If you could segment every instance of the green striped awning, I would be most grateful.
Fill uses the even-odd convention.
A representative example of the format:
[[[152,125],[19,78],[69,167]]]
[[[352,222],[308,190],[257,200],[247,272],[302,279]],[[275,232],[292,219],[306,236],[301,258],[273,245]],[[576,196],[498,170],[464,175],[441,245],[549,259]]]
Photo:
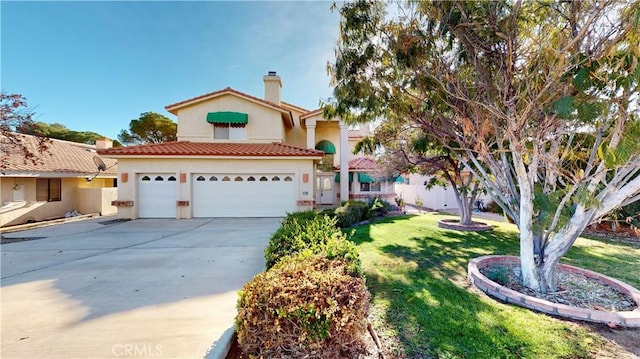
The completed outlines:
[[[334,154],[336,153],[336,149],[334,145],[334,144],[329,141],[325,140],[322,140],[316,144],[315,149],[318,150],[324,151],[325,154]]]
[[[393,176],[385,178],[379,177],[373,177],[369,174],[363,172],[359,172],[361,173],[358,173],[358,181],[361,183],[385,182],[390,182],[403,183],[404,181],[402,176],[393,177]]]
[[[349,182],[353,182],[353,173],[350,172],[348,175]],[[340,174],[338,173],[336,173],[335,178],[335,182],[340,182]]]
[[[234,112],[209,112],[206,119],[208,123],[223,124],[248,124],[248,114],[244,113]]]
[[[358,174],[358,181],[361,183],[368,183],[379,182],[366,173],[360,172]]]

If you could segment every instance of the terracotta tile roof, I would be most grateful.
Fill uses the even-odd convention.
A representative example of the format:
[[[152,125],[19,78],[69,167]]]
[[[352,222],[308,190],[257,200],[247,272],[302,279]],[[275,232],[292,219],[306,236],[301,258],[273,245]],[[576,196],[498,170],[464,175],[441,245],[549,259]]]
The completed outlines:
[[[171,142],[114,148],[99,151],[100,155],[117,157],[138,156],[146,157],[151,156],[201,156],[226,157],[322,157],[324,153],[314,149],[310,149],[282,143],[207,143],[183,141]]]
[[[349,161],[349,171],[377,171],[379,168],[376,163],[374,159],[369,157],[360,157]]]
[[[378,171],[379,169],[376,162],[374,158],[368,157],[359,157],[353,159],[349,161],[349,171],[362,171],[367,172]],[[341,169],[339,165],[335,167],[337,170]]]
[[[95,146],[60,140],[52,139],[49,145],[49,151],[45,153],[38,153],[37,138],[34,136],[18,134],[22,141],[32,153],[37,154],[40,161],[35,165],[30,161],[24,162],[23,155],[15,151],[8,150],[3,147],[0,152],[2,156],[8,156],[7,168],[3,171],[9,175],[13,175],[43,173],[73,175],[83,176],[97,173],[97,167],[92,158],[98,155]],[[114,177],[117,173],[116,160],[110,159],[102,158],[107,167],[107,171],[101,172],[100,176]],[[0,143],[7,140],[0,135]]]
[[[171,113],[176,114],[178,109],[200,102],[226,94],[234,94],[238,96],[243,97],[262,104],[273,108],[282,112],[289,113],[289,110],[279,105],[251,95],[242,92],[231,88],[232,87],[227,87],[227,88],[209,93],[205,94],[169,105],[165,106],[165,109]]]

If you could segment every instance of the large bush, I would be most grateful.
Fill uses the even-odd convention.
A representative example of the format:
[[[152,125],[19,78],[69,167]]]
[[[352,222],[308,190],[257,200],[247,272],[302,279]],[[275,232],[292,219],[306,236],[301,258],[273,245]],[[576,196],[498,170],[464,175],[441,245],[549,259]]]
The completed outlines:
[[[252,358],[356,358],[365,352],[366,319],[368,312],[370,295],[361,276],[350,275],[348,262],[343,259],[329,259],[321,255],[310,255],[290,258],[275,265],[269,270],[258,275],[244,286],[239,296],[236,323],[239,345],[245,354]]]
[[[613,211],[613,218],[618,221],[626,223],[633,228],[640,228],[640,200]]]
[[[265,251],[266,267],[270,268],[284,258],[297,255],[304,251],[308,254],[321,254],[329,258],[346,258],[350,263],[350,269],[355,273],[361,273],[360,264],[355,245],[346,239],[346,235],[336,226],[336,219],[322,215],[312,215],[306,214],[290,215],[283,222],[282,226],[272,235]]]

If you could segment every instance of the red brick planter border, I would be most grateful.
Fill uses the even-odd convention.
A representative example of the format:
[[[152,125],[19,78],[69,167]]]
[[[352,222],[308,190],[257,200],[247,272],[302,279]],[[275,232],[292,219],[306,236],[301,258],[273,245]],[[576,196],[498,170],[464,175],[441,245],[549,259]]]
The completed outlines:
[[[640,328],[640,291],[633,287],[620,281],[592,271],[564,264],[558,264],[561,269],[575,273],[579,273],[591,278],[594,278],[627,294],[633,299],[638,307],[632,311],[613,312],[585,309],[551,302],[523,294],[500,285],[484,276],[478,269],[492,265],[510,265],[519,264],[519,258],[515,256],[483,256],[471,260],[468,266],[468,277],[471,283],[488,295],[504,302],[516,305],[555,316],[563,317],[578,320],[607,324],[611,326],[619,326]]]
[[[438,221],[438,227],[448,229],[466,231],[478,231],[476,232],[485,231],[489,231],[493,229],[493,227],[485,223],[481,222],[476,222],[474,221],[472,226],[464,225],[460,224],[458,219],[442,219]]]

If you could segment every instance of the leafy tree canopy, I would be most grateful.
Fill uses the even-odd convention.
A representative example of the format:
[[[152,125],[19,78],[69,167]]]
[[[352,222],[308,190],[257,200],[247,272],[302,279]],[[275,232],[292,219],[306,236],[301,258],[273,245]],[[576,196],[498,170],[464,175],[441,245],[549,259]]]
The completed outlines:
[[[122,130],[118,136],[119,141],[126,145],[135,144],[160,143],[164,142],[175,141],[177,132],[177,124],[170,119],[160,114],[153,112],[143,112],[138,119],[131,120],[129,126],[129,130]]]
[[[71,130],[64,125],[59,123],[54,123],[50,124],[38,121],[36,122],[24,123],[16,128],[17,132],[32,135],[81,143],[94,145],[97,139],[103,138],[103,136],[95,132],[87,131],[77,131]],[[120,146],[119,141],[114,141],[114,146],[116,147]]]
[[[523,279],[526,286],[545,292],[556,288],[554,272],[558,262],[589,223],[618,207],[640,199],[640,107],[638,89],[640,81],[640,32],[640,6],[638,1],[605,0],[597,2],[523,1],[424,1],[404,3],[393,18],[386,14],[386,4],[372,1],[346,2],[341,8],[340,38],[336,51],[336,62],[328,66],[335,85],[334,99],[325,109],[325,116],[340,116],[346,122],[364,122],[392,116],[420,129],[429,139],[449,148],[482,183],[494,200],[519,225]]]

